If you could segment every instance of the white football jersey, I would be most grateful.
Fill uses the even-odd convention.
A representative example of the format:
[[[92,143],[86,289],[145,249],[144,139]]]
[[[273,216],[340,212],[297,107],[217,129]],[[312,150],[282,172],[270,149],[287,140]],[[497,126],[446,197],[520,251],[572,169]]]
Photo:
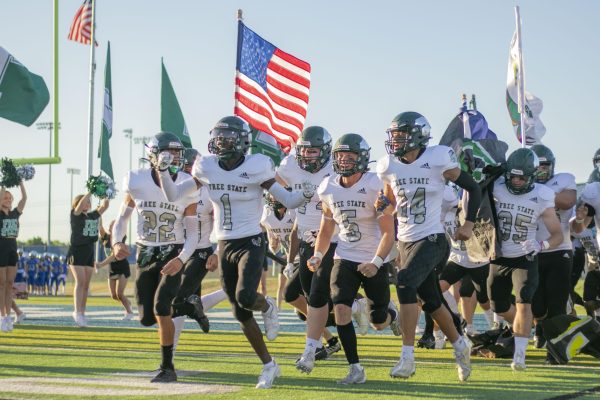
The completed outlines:
[[[237,239],[256,235],[262,232],[260,225],[263,202],[263,188],[259,185],[275,177],[274,165],[270,158],[261,154],[246,155],[243,163],[233,170],[227,171],[220,166],[217,157],[213,155],[203,156],[197,159],[193,169],[193,174],[207,189],[214,208],[215,233],[217,240],[226,240]]]
[[[493,195],[497,214],[500,233],[501,249],[501,254],[503,257],[514,258],[527,255],[521,244],[527,240],[532,240],[536,238],[538,219],[545,210],[555,206],[554,199],[555,195],[553,191],[546,186],[536,183],[531,191],[524,194],[516,195],[509,192],[505,183],[504,177],[500,177],[495,183]]]
[[[198,229],[199,235],[199,239],[197,249],[207,248],[213,246],[210,240],[210,236],[213,229],[213,206],[208,193],[208,191],[204,186],[200,188],[200,195],[197,206],[197,211],[199,227]]]
[[[263,211],[261,222],[263,226],[270,234],[278,239],[281,245],[287,254],[289,248],[290,240],[290,236],[296,216],[296,211],[288,209],[281,219],[279,219],[271,208],[265,205]]]
[[[316,189],[326,177],[335,175],[330,159],[320,170],[315,173],[311,173],[304,170],[299,167],[294,155],[289,155],[281,161],[276,173],[294,190],[302,190],[302,182],[310,182]],[[298,228],[298,238],[304,239],[312,233],[316,234],[319,230],[322,212],[321,201],[316,194],[303,205],[296,209],[296,213]],[[337,237],[332,240],[337,242]]]
[[[404,242],[413,242],[433,234],[440,234],[444,232],[442,221],[442,202],[446,185],[443,172],[459,167],[455,153],[450,147],[438,145],[426,148],[419,158],[410,164],[402,163],[392,156],[386,156],[380,159],[377,164],[377,173],[383,182],[390,185],[395,195],[398,224],[398,240]]]
[[[572,250],[572,243],[570,237],[570,227],[569,222],[574,213],[574,208],[567,210],[557,210],[556,213],[561,225],[561,229],[563,234],[563,242],[555,248],[541,251],[542,253],[547,252],[551,252],[559,250]],[[572,190],[576,191],[576,186],[575,177],[569,173],[557,173],[543,185],[550,188],[556,195],[564,190]],[[546,240],[550,237],[550,235],[544,223],[540,221],[538,223],[538,230],[536,235],[536,239],[541,241]]]
[[[159,246],[173,244],[182,244],[185,240],[183,221],[183,215],[186,207],[198,201],[197,192],[191,196],[186,196],[173,202],[168,201],[161,189],[152,177],[150,168],[130,171],[123,180],[123,191],[133,197],[138,218],[136,243],[146,246]],[[179,173],[175,182],[178,183],[190,178],[188,174]]]
[[[581,199],[586,203],[595,209],[595,214],[594,218],[597,231],[596,238],[600,244],[600,229],[598,229],[600,226],[600,182],[592,182],[586,184],[583,191],[581,195]]]
[[[590,257],[595,260],[598,260],[599,254],[598,242],[596,238],[596,234],[593,229],[586,228],[580,233],[572,232],[572,235],[574,238],[574,246],[579,247],[583,247]],[[578,245],[575,244],[575,241],[577,241]]]
[[[366,172],[356,184],[348,188],[341,186],[340,181],[340,176],[334,175],[326,178],[320,185],[318,189],[319,198],[332,211],[334,220],[337,224],[339,229],[339,239],[334,258],[348,260],[361,263],[368,262],[374,257],[381,237],[375,205],[379,192],[385,186],[375,173]]]

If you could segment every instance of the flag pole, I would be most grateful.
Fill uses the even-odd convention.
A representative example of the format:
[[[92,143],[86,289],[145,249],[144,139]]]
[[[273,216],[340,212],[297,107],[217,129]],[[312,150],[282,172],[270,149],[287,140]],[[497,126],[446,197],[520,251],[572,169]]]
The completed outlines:
[[[95,0],[91,0],[92,8],[91,34],[90,41],[90,65],[89,88],[89,98],[88,121],[88,143],[87,147],[88,153],[87,172],[87,176],[92,175],[93,165],[93,123],[94,91],[95,60]]]
[[[525,125],[525,98],[524,91],[525,93],[524,70],[524,65],[522,51],[521,24],[520,11],[519,6],[515,6],[515,12],[516,26],[517,38],[519,57],[519,65],[518,90],[518,109],[520,116],[521,144],[522,149],[526,146]]]

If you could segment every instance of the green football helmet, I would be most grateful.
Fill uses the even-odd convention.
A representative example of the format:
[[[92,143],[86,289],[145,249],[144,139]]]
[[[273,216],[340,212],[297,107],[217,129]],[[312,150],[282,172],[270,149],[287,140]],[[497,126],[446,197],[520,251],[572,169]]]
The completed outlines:
[[[416,112],[403,112],[394,117],[387,131],[388,139],[385,143],[387,153],[401,159],[407,153],[413,150],[427,147],[430,137],[431,128],[426,118],[422,115]],[[397,132],[407,133],[406,137],[398,137]]]
[[[342,176],[351,176],[357,173],[362,173],[367,171],[370,158],[370,148],[366,141],[358,134],[350,133],[342,136],[337,140],[333,148],[333,168],[336,173]],[[347,160],[341,160],[338,158],[342,152],[350,152],[356,154],[358,158],[354,161]]]
[[[539,170],[536,176],[536,182],[542,183],[546,182],[553,177],[554,173],[555,163],[555,157],[553,153],[547,146],[541,144],[537,144],[530,147],[530,149],[537,155],[539,162],[540,166],[548,165],[548,172]]]
[[[522,194],[530,192],[533,188],[539,165],[539,161],[537,156],[531,149],[525,148],[520,148],[511,153],[507,160],[507,166],[505,174],[505,183],[509,192],[513,194]],[[521,186],[515,186],[512,182],[512,177],[520,177],[525,181]]]
[[[250,135],[250,126],[242,118],[235,116],[227,116],[218,121],[210,132],[210,139],[208,145],[208,151],[212,154],[216,155],[220,160],[225,160],[236,159],[241,156],[245,155],[249,148],[251,140]]]
[[[160,132],[151,139],[150,143],[146,144],[146,148],[148,159],[153,167],[156,168],[158,164],[158,156],[161,152],[166,150],[175,151],[176,154],[170,167],[169,168],[169,172],[173,174],[177,173],[180,169],[182,165],[184,147],[179,139],[175,134],[168,132]]]
[[[274,211],[275,211],[282,208],[287,208],[283,204],[276,199],[272,194],[265,190],[263,195],[267,206],[267,207]],[[292,188],[288,186],[283,187],[289,192],[292,192]]]
[[[332,140],[330,134],[325,128],[318,126],[311,126],[304,129],[297,141],[296,146],[296,159],[299,167],[305,171],[313,173],[319,171],[329,160],[331,156],[331,144]],[[302,153],[308,149],[318,149],[318,154],[308,156]]]
[[[194,163],[196,159],[200,154],[196,149],[190,148],[186,148],[183,153],[185,167],[191,167]]]

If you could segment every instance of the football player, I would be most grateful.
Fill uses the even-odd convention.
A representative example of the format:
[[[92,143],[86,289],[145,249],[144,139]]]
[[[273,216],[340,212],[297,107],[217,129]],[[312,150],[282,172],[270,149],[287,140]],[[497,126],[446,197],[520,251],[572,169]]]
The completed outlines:
[[[394,225],[393,208],[388,206],[385,214],[376,212],[375,201],[385,185],[376,174],[368,171],[368,165],[370,158],[370,147],[360,135],[351,133],[340,137],[333,148],[333,169],[335,174],[324,179],[318,190],[321,201],[323,213],[312,257],[307,262],[308,268],[314,272],[319,269],[337,226],[339,230],[339,240],[336,246],[331,274],[331,291],[338,333],[350,368],[346,377],[338,381],[339,384],[361,384],[366,382],[366,374],[359,361],[356,333],[352,321],[352,306],[356,295],[360,287],[364,288],[366,296],[372,301],[370,319],[373,327],[379,331],[389,326],[397,337],[401,334],[398,310],[390,298],[387,269],[382,267],[394,243]],[[303,366],[310,372],[311,366],[305,356]]]
[[[573,258],[573,249],[571,240],[569,223],[577,198],[575,177],[569,173],[554,173],[556,159],[550,148],[540,144],[536,144],[530,148],[537,155],[539,162],[538,172],[536,176],[536,183],[549,187],[555,194],[555,209],[563,232],[563,242],[555,248],[541,251],[538,256],[538,266],[539,280],[538,287],[532,300],[532,312],[536,322],[536,347],[541,348],[545,342],[540,321],[565,314],[571,290],[570,283]],[[536,239],[540,241],[547,240],[549,236],[544,224],[539,221]],[[546,362],[550,364],[557,364],[548,351]]]
[[[397,292],[401,305],[400,309],[403,337],[402,353],[399,362],[389,371],[392,377],[408,378],[415,373],[414,350],[414,339],[418,313],[417,294],[421,300],[423,310],[430,313],[453,346],[460,381],[467,380],[471,372],[470,355],[470,345],[456,328],[450,313],[443,305],[434,267],[444,261],[448,248],[441,216],[443,196],[447,180],[453,181],[469,193],[465,223],[456,229],[455,240],[466,240],[470,237],[481,198],[480,189],[471,176],[461,171],[454,150],[445,146],[428,146],[430,135],[430,125],[424,116],[415,112],[403,112],[395,117],[387,131],[388,137],[386,144],[387,156],[379,160],[376,171],[385,184],[385,195],[397,210],[399,255],[401,262],[397,280]]]
[[[298,275],[303,292],[308,304],[306,341],[304,352],[296,363],[296,367],[303,372],[310,373],[315,360],[315,353],[320,346],[322,333],[326,326],[329,315],[332,308],[329,282],[337,238],[334,237],[328,251],[323,255],[320,267],[314,271],[308,268],[307,262],[314,254],[314,244],[322,214],[321,202],[316,195],[296,209],[297,236],[300,240],[298,249],[300,257],[300,261]],[[316,189],[325,177],[334,175],[330,156],[332,145],[332,140],[328,131],[321,126],[310,126],[303,130],[296,144],[296,155],[289,155],[283,159],[277,171],[277,179],[295,189],[301,188],[303,184],[307,183]],[[288,256],[288,263],[293,261],[297,253],[292,250]]]
[[[28,258],[26,262],[27,268],[27,276],[28,292],[36,295],[36,277],[38,261],[37,254],[33,251],[29,253]]]
[[[169,201],[160,189],[159,174],[163,172],[168,180],[180,182],[192,179],[187,174],[179,173],[182,158],[183,146],[176,135],[166,132],[156,134],[147,147],[148,156],[152,169],[142,169],[130,171],[125,177],[123,184],[125,198],[111,234],[113,253],[118,260],[126,258],[129,254],[129,247],[121,241],[125,236],[128,221],[135,208],[138,215],[137,238],[138,255],[137,259],[138,271],[136,278],[136,299],[138,306],[140,323],[145,326],[151,326],[158,322],[162,359],[159,372],[151,381],[163,383],[177,381],[173,360],[174,327],[172,319],[172,303],[177,293],[181,281],[182,269],[195,250],[198,242],[198,221],[196,211],[197,198],[193,192],[190,196],[184,196],[174,201]],[[167,165],[160,163],[158,155],[167,151],[172,157],[172,161]]]
[[[270,158],[261,154],[246,155],[250,145],[250,126],[242,119],[233,115],[220,119],[211,131],[208,148],[211,155],[197,158],[192,171],[195,181],[176,184],[161,174],[162,186],[169,199],[174,199],[196,191],[201,185],[207,188],[215,213],[215,233],[218,240],[218,254],[221,271],[221,282],[232,306],[235,318],[240,322],[243,332],[264,365],[256,387],[263,389],[270,388],[281,372],[279,367],[269,353],[260,330],[253,316],[253,311],[262,311],[267,340],[275,340],[279,327],[277,306],[274,300],[257,293],[262,273],[262,266],[266,251],[266,245],[260,225],[262,206],[262,191],[267,190],[288,208],[296,208],[314,195],[314,188],[306,186],[305,190],[289,192],[275,180],[274,164]],[[169,155],[163,155],[167,162]]]
[[[493,194],[500,235],[501,256],[492,261],[487,283],[492,309],[512,324],[515,338],[515,349],[511,366],[514,371],[521,371],[525,369],[525,354],[532,325],[532,301],[538,285],[538,255],[541,251],[554,249],[563,243],[563,234],[555,209],[555,193],[546,186],[535,182],[539,165],[538,156],[530,149],[522,148],[515,151],[508,157],[505,175],[494,182]],[[543,241],[536,239],[537,228],[543,224],[548,233]],[[516,306],[511,303],[511,294],[514,287]]]
[[[0,311],[1,319],[0,324],[2,332],[10,332],[13,328],[13,321],[11,315],[11,308],[13,297],[13,285],[17,271],[17,266],[19,259],[17,252],[17,239],[19,231],[19,218],[23,212],[26,204],[27,198],[25,187],[22,180],[19,185],[21,193],[21,199],[15,208],[12,208],[13,200],[13,195],[2,186],[0,188]]]

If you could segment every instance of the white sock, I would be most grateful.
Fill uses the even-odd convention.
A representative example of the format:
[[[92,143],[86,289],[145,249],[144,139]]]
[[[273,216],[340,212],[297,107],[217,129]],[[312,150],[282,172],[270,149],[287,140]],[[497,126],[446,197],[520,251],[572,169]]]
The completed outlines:
[[[403,344],[402,349],[401,357],[406,359],[413,360],[414,360],[414,346],[408,346],[404,345]]]
[[[214,307],[221,302],[227,299],[226,293],[222,289],[202,296],[201,301],[205,312],[210,309]]]
[[[496,313],[494,313],[493,316],[493,321],[496,322],[500,323],[504,321],[504,318],[498,314]]]
[[[465,350],[466,344],[462,336],[460,336],[456,341],[452,343],[453,348],[458,352]]]
[[[444,334],[441,330],[437,329],[439,330],[434,330],[434,337],[437,341],[438,340],[444,339]]]
[[[309,338],[307,338],[306,341],[305,349],[305,353],[315,354],[317,348],[321,347],[321,342],[322,341]]]
[[[173,320],[174,328],[174,333],[173,352],[173,356],[175,355],[175,351],[177,347],[181,333],[182,332],[185,321],[186,316],[180,316],[172,319]]]
[[[491,327],[493,323],[493,312],[490,307],[490,309],[486,310],[484,310],[484,316],[488,325],[489,326]]]
[[[514,337],[515,343],[515,350],[514,354],[522,353],[523,355],[525,354],[529,339],[526,337],[520,337],[516,336]]]
[[[264,363],[264,367],[271,367],[275,366],[274,358],[273,360],[272,358],[271,361],[265,364]]]
[[[452,312],[456,314],[459,314],[457,304],[455,297],[449,292],[451,291],[447,291],[443,293],[443,296],[448,304]]]

